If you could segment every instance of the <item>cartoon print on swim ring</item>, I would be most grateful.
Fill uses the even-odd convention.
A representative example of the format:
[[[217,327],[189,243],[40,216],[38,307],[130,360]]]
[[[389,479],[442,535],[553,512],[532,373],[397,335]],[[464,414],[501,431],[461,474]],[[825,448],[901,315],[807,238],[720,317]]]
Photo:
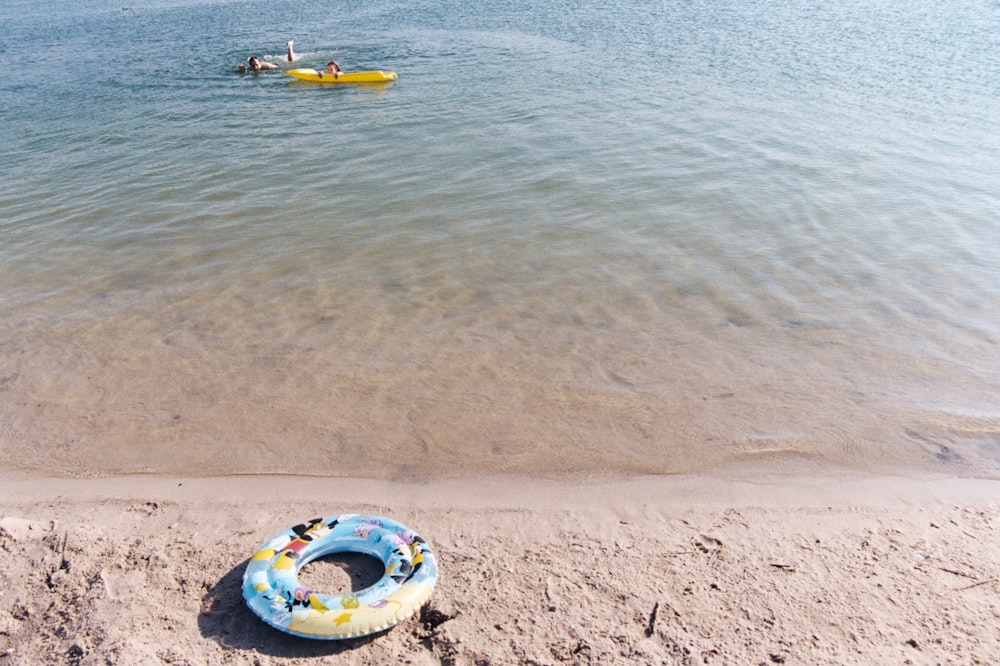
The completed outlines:
[[[308,521],[272,538],[253,555],[243,575],[243,596],[252,611],[272,627],[297,636],[320,639],[341,639],[363,636],[385,630],[408,618],[430,598],[438,577],[437,563],[429,544],[407,527],[389,518],[346,514],[338,516]],[[377,558],[384,564],[385,572],[378,582],[364,590],[338,595],[322,594],[299,585],[297,575],[302,566],[319,557],[339,552],[357,552]]]

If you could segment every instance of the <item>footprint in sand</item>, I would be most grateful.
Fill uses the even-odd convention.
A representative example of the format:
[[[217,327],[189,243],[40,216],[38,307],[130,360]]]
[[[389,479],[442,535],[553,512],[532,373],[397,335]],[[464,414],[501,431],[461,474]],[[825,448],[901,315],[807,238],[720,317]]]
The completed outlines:
[[[696,547],[704,553],[712,553],[721,549],[722,545],[722,541],[708,535],[700,534],[693,540]]]

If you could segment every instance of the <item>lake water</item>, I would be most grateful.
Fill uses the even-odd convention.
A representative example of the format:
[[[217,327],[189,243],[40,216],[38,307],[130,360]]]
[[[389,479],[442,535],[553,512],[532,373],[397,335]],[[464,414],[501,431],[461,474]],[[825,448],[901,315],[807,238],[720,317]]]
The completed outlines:
[[[191,0],[2,1],[0,48],[0,467],[82,476],[140,472],[189,474],[286,473],[404,478],[491,474],[788,473],[806,471],[1000,476],[1000,6],[996,0],[935,0],[917,5],[883,0],[460,1],[243,2]],[[323,86],[294,81],[280,72],[241,76],[236,66],[254,53],[279,62],[291,38],[304,66],[394,70],[400,79],[385,86]]]

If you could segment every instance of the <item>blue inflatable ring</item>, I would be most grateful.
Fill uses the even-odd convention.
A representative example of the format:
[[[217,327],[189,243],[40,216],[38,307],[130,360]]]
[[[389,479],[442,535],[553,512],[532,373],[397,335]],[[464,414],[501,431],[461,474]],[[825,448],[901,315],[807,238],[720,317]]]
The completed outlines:
[[[437,581],[438,567],[430,546],[410,529],[389,518],[348,514],[329,518],[310,520],[276,536],[258,550],[250,560],[243,577],[242,591],[249,608],[266,623],[289,634],[316,639],[342,639],[363,636],[385,630],[410,617],[429,599]],[[300,567],[317,558],[338,552],[356,552],[375,557],[385,564],[385,573],[377,583],[361,591],[340,595],[326,595],[302,587],[296,578]]]

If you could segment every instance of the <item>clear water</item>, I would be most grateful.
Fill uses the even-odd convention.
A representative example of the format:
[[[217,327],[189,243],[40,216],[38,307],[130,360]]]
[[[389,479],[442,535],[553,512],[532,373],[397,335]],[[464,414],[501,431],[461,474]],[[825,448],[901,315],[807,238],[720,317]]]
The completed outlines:
[[[911,5],[885,0],[614,1],[375,2],[149,0],[128,6],[95,0],[43,3],[7,0],[0,5],[0,128],[0,466],[65,474],[278,472],[406,478],[495,473],[684,473],[758,468],[1000,475],[1000,3],[947,0]],[[280,62],[286,39],[294,39],[304,67],[337,59],[345,70],[392,69],[400,78],[388,86],[320,86],[293,81],[279,72],[240,76],[236,66],[252,53]]]

